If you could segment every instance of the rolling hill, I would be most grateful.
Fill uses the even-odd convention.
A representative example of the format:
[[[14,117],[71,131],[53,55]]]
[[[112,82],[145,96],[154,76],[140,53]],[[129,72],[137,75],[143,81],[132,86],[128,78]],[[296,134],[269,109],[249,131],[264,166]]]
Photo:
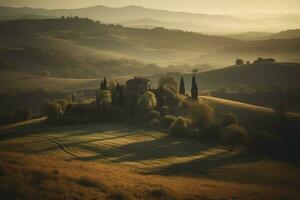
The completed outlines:
[[[50,71],[54,76],[67,77],[95,78],[104,76],[123,75],[144,75],[148,74],[159,73],[160,69],[157,65],[150,63],[167,64],[175,64],[182,63],[197,64],[196,58],[203,57],[208,54],[213,54],[217,49],[240,42],[235,40],[220,37],[162,29],[161,28],[150,30],[127,28],[119,26],[102,24],[86,19],[76,19],[57,19],[4,21],[0,23],[1,30],[0,37],[1,46],[0,46],[1,68],[6,69],[20,70],[40,74],[45,70]],[[188,62],[186,61],[194,58],[194,62]]]
[[[291,39],[252,41],[247,42],[218,36],[211,36],[198,33],[164,29],[163,28],[147,29],[126,28],[118,25],[111,25],[103,24],[87,19],[76,18],[72,19],[61,19],[23,20],[6,21],[0,22],[1,31],[0,36],[0,69],[15,70],[40,75],[45,71],[49,71],[53,76],[75,78],[99,78],[104,76],[147,75],[164,72],[169,69],[160,68],[157,64],[164,66],[171,65],[182,65],[182,72],[188,72],[184,64],[194,65],[198,64],[199,71],[207,70],[204,64],[220,67],[230,65],[238,57],[253,60],[260,56],[269,57],[274,57],[278,60],[294,62],[300,62],[299,54],[300,39]]]
[[[253,85],[268,85],[272,84],[276,85],[276,84],[280,85],[293,84],[300,84],[299,75],[300,77],[300,64],[292,63],[256,63],[254,64],[248,64],[240,66],[233,66],[225,68],[202,73],[199,74],[199,79],[203,78],[204,79],[209,79],[220,80],[226,82],[230,82],[238,84]]]
[[[180,74],[172,75],[175,79],[179,81],[181,76],[184,78],[187,91],[190,91],[192,76],[195,75],[198,85],[200,91],[206,91],[217,90],[221,88],[226,88],[234,90],[238,90],[242,86],[255,89],[260,88],[266,88],[270,86],[279,85],[283,86],[294,85],[300,85],[300,63],[285,63],[275,62],[273,63],[260,63],[240,65],[239,66],[235,65],[227,67],[221,69],[217,69],[199,73],[194,73]],[[159,78],[165,75],[156,75],[150,77],[153,83],[153,87],[157,87],[157,83]]]
[[[229,35],[225,36],[234,39],[246,40],[247,41],[261,40],[280,39],[295,39],[300,38],[300,29],[295,29],[291,30],[288,30],[282,31],[278,33],[259,32],[249,32],[237,34]]]
[[[274,34],[270,36],[269,37],[269,38],[274,39],[291,39],[300,38],[300,29],[296,29],[292,30],[288,30],[280,32],[281,33]]]
[[[237,199],[297,199],[299,195],[299,169],[298,164],[268,159],[258,156],[251,156],[237,150],[231,151],[223,146],[204,143],[195,140],[182,137],[177,137],[136,125],[124,124],[92,124],[57,127],[44,124],[42,120],[35,120],[11,125],[7,127],[0,128],[0,163],[1,167],[0,192],[4,198],[8,197],[18,199],[29,196],[33,199],[59,199],[63,198],[72,199],[143,199],[147,200],[162,199],[231,199],[233,195]]]
[[[75,16],[86,17],[106,23],[118,23],[126,25],[127,24],[132,27],[132,22],[139,27],[147,27],[162,26],[166,28],[189,30],[194,31],[213,34],[228,34],[245,32],[250,31],[266,31],[277,32],[288,29],[299,27],[300,15],[289,15],[285,14],[275,15],[270,14],[230,16],[228,15],[212,15],[201,13],[197,13],[177,12],[164,10],[152,9],[136,6],[129,6],[116,8],[98,5],[98,6],[76,9],[55,9],[51,10],[47,9],[21,8],[6,7],[2,6],[0,8],[0,20],[6,20],[26,18],[32,18],[36,19],[47,18],[56,18],[62,16]],[[145,19],[152,19],[150,20],[143,20]]]

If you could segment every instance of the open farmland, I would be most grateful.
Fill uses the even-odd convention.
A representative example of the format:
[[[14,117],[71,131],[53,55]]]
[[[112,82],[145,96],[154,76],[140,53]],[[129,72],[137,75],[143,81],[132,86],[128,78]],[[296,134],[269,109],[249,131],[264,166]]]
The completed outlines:
[[[1,189],[3,194],[14,195],[20,198],[26,194],[26,190],[31,191],[32,197],[49,197],[53,199],[69,198],[86,199],[100,198],[115,199],[147,199],[243,199],[298,199],[298,191],[300,186],[298,165],[289,163],[270,160],[248,155],[244,155],[243,150],[230,151],[222,146],[206,144],[190,139],[176,137],[138,125],[118,124],[94,124],[75,126],[52,127],[46,124],[40,119],[1,128],[0,140],[1,160]],[[14,189],[5,187],[4,181],[7,185],[17,185]],[[23,184],[28,186],[23,189],[17,187]],[[57,183],[57,178],[59,184],[54,187],[50,187]]]

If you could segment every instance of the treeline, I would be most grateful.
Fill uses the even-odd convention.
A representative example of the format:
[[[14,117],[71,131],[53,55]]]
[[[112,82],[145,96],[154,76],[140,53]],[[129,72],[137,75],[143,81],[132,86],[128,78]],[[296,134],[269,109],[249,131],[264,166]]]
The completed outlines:
[[[258,57],[257,59],[253,61],[253,64],[260,63],[272,63],[276,62],[276,59],[272,58],[266,58]],[[243,59],[239,58],[237,59],[236,60],[235,64],[238,65],[251,64],[251,61],[246,61],[246,63]]]
[[[72,101],[72,95],[75,97],[77,102],[82,102],[93,97],[96,91],[97,90],[91,89],[87,89],[74,92],[69,92],[49,91],[41,89],[30,90],[8,89],[0,92],[0,125],[5,124],[12,123],[17,121],[21,121],[29,119],[32,117],[40,117],[42,112],[42,108],[45,101],[58,100],[63,99],[68,101]],[[27,114],[28,117],[19,117],[21,114],[26,112],[31,114]]]

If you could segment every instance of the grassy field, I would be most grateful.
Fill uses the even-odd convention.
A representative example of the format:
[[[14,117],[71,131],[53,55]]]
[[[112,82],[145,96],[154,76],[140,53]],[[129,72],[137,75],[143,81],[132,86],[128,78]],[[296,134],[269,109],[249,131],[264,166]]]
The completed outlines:
[[[8,71],[0,71],[0,90],[10,89],[14,88],[23,89],[41,89],[55,91],[72,91],[76,90],[85,89],[98,88],[100,83],[100,79],[76,79],[62,78],[50,77],[38,76],[30,75],[23,73]],[[117,80],[122,83],[131,77],[116,77],[109,80]]]
[[[15,197],[21,199],[126,199],[299,199],[298,192],[300,187],[299,164],[271,160],[247,154],[241,149],[232,151],[222,146],[211,145],[189,139],[174,137],[161,132],[151,130],[142,126],[126,124],[94,124],[75,126],[53,127],[44,123],[43,118],[31,121],[8,126],[0,128],[0,152],[1,156],[0,165],[0,190],[3,197]]]
[[[273,115],[274,115],[275,110],[271,108],[260,106],[235,101],[219,98],[208,96],[202,96],[200,97],[203,101],[204,100],[211,104],[216,104],[225,106],[233,108],[235,108],[238,110],[243,110],[260,114]],[[295,118],[300,119],[300,115],[299,113],[287,112],[286,115],[290,118]]]

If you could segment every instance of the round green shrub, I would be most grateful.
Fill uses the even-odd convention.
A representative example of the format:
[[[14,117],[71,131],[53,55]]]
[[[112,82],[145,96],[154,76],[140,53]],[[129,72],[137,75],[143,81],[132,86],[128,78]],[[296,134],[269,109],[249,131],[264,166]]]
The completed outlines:
[[[165,115],[161,120],[161,127],[165,129],[170,129],[170,127],[174,122],[176,119],[176,117],[172,115]]]
[[[230,125],[236,124],[235,125],[239,124],[238,123],[238,120],[236,116],[237,115],[235,115],[231,113],[227,114],[226,114],[222,123],[223,126],[226,127]]]
[[[61,106],[58,104],[54,102],[46,102],[43,107],[43,115],[44,113],[47,117],[48,115],[48,118],[53,118],[61,114]]]
[[[164,116],[169,114],[169,107],[167,106],[163,106],[160,108],[160,112],[161,116]]]
[[[163,90],[164,103],[169,106],[177,106],[179,102],[179,98],[178,98],[176,93],[170,89],[166,87],[164,87]]]
[[[32,116],[32,112],[30,108],[28,107],[26,108],[22,108],[18,110],[15,114],[15,121],[24,121],[29,120]]]
[[[7,124],[14,122],[15,118],[14,120],[14,114],[12,113],[0,113],[0,125]]]
[[[69,101],[65,99],[57,99],[55,100],[54,101],[54,102],[60,105],[63,112],[64,111],[65,111],[68,105],[69,105]]]
[[[199,103],[192,105],[190,108],[190,114],[192,121],[194,125],[200,128],[208,126],[212,121],[214,115],[214,111],[212,107],[211,107],[206,103]]]
[[[231,125],[227,127],[226,127],[222,134],[222,138],[223,142],[229,145],[234,145],[232,146],[238,145],[242,145],[247,143],[248,141],[248,134],[246,130],[242,127],[237,125]]]
[[[170,128],[170,132],[175,135],[183,135],[188,133],[189,132],[190,124],[191,126],[191,121],[189,119],[181,117],[180,117],[176,119],[172,124]]]
[[[201,134],[202,139],[211,142],[221,142],[222,140],[221,136],[222,132],[222,128],[218,123],[212,122],[209,125],[202,129]]]
[[[109,107],[110,104],[111,106],[112,100],[112,95],[110,91],[106,90],[102,90],[98,92],[96,98],[97,104],[101,107],[105,108]]]
[[[263,131],[264,132],[259,132],[259,133],[254,135],[252,139],[251,138],[249,147],[251,151],[252,150],[260,153],[275,154],[277,149],[279,149],[278,147],[280,142],[280,138],[279,136],[275,134],[271,134],[267,132]]]
[[[155,107],[157,102],[156,97],[154,93],[150,91],[147,91],[147,92],[138,98],[137,103],[139,107],[142,111],[146,111],[154,108]]]
[[[160,117],[160,112],[159,112],[155,110],[152,110],[148,112],[148,117],[149,115],[150,120],[155,119],[159,119]]]
[[[199,136],[200,138],[200,129],[199,128],[195,128],[190,131],[190,136],[198,138]]]
[[[152,119],[150,123],[153,128],[159,128],[160,123],[159,119]]]

